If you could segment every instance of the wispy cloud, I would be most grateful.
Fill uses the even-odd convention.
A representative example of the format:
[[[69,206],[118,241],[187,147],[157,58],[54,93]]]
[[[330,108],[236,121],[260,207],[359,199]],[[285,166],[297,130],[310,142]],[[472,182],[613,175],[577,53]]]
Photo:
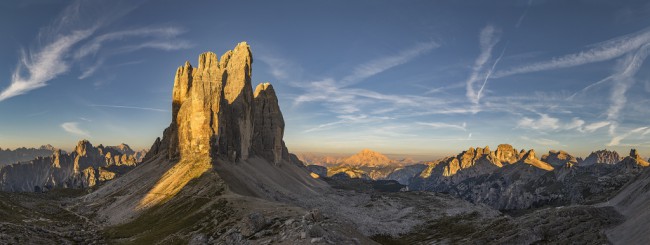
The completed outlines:
[[[91,55],[95,55],[102,47],[106,42],[113,41],[118,41],[130,38],[137,38],[148,37],[161,38],[166,40],[169,39],[174,39],[185,31],[177,27],[156,27],[154,28],[141,28],[129,30],[119,31],[99,35],[78,49],[74,54],[74,58],[79,59]],[[159,47],[163,49],[169,48],[165,46]],[[170,48],[176,48],[175,46]]]
[[[129,109],[144,110],[160,112],[169,112],[168,110],[155,108],[141,107],[131,106],[113,105],[106,105],[92,104],[91,107],[101,107],[112,108]]]
[[[481,95],[487,83],[499,62],[503,56],[506,50],[506,48],[505,46],[502,50],[502,51],[498,57],[497,57],[492,66],[487,72],[482,85],[476,95],[476,103],[478,103],[480,101]]]
[[[142,43],[133,45],[129,45],[116,49],[121,53],[126,53],[131,52],[142,49],[157,49],[166,51],[170,51],[190,48],[194,45],[190,42],[185,40],[175,40],[171,41],[165,40],[153,40]]]
[[[418,125],[421,125],[436,129],[455,129],[465,131],[467,131],[466,124],[464,121],[462,124],[453,124],[438,122],[417,122]],[[471,138],[471,132],[469,137],[467,138]]]
[[[591,63],[609,60],[620,57],[628,53],[636,50],[642,46],[650,42],[650,27],[640,31],[603,42],[590,46],[590,48],[582,52],[566,55],[554,58],[548,61],[543,61],[496,72],[494,75],[495,78],[508,76],[518,74],[572,67]]]
[[[89,77],[97,71],[99,67],[103,65],[104,63],[104,59],[98,59],[93,65],[86,68],[78,78],[78,79],[82,80],[88,77]]]
[[[274,56],[264,55],[257,55],[256,59],[261,61],[269,67],[271,75],[276,79],[280,80],[284,80],[289,79],[291,74],[299,72],[299,66],[288,60],[280,58]]]
[[[555,140],[544,138],[532,138],[525,136],[521,136],[520,138],[526,141],[532,142],[537,144],[546,146],[559,145],[560,143],[560,142]]]
[[[479,40],[481,52],[475,61],[472,68],[472,72],[469,77],[466,81],[466,96],[472,103],[477,104],[479,103],[480,94],[476,91],[475,87],[475,83],[481,80],[481,74],[483,74],[483,68],[486,63],[490,60],[494,46],[499,42],[500,38],[500,30],[490,24],[482,29],[479,36]],[[485,83],[489,77],[492,71],[490,70],[487,74],[485,78]],[[494,64],[493,67],[498,63],[498,59]],[[482,87],[480,90],[482,91]]]
[[[92,34],[94,30],[84,30],[82,31],[74,31],[67,35],[61,37],[37,51],[29,54],[24,50],[21,56],[21,61],[13,74],[11,84],[0,93],[0,101],[16,96],[24,94],[32,90],[46,86],[48,81],[68,71],[69,66],[63,57],[70,51],[71,47]]]
[[[517,125],[522,128],[526,128],[538,130],[556,130],[560,128],[560,119],[552,117],[546,114],[540,114],[540,117],[537,119],[526,117],[523,118],[518,121]]]
[[[105,57],[95,57],[95,62],[83,60],[84,58],[97,53],[105,42],[125,39],[131,37],[142,37],[149,36],[169,38],[181,32],[178,28],[148,28],[114,32],[93,37],[100,30],[114,20],[124,16],[138,6],[140,1],[111,1],[110,4],[94,1],[75,1],[63,10],[59,16],[49,26],[42,28],[38,35],[38,45],[31,49],[23,50],[20,54],[20,60],[11,78],[10,84],[0,92],[0,101],[28,93],[33,90],[47,86],[48,82],[69,71],[74,65],[84,63],[93,63],[94,65],[86,67],[81,67],[83,71],[78,77],[84,79],[92,75],[103,64]],[[153,39],[137,45],[125,46],[130,49],[153,48],[167,50],[173,50],[188,47],[188,43],[183,40],[171,39],[175,41]],[[90,39],[88,43],[83,43]]]
[[[380,114],[391,112],[404,108],[412,109],[417,108],[432,107],[446,103],[441,99],[437,99],[432,97],[415,95],[396,95],[378,92],[369,89],[355,88],[348,87],[401,64],[406,63],[417,57],[426,53],[440,45],[434,42],[427,43],[419,43],[396,54],[376,59],[365,63],[354,68],[351,73],[340,79],[336,79],[331,77],[311,82],[291,84],[306,91],[294,98],[294,106],[298,106],[305,103],[318,102],[322,105],[329,108],[332,113],[342,115],[356,113],[362,111],[367,112],[372,111],[373,113]],[[367,109],[370,107],[378,108],[380,106],[381,110],[377,110]]]
[[[547,114],[540,113],[538,118],[536,119],[528,117],[524,117],[517,122],[518,127],[523,128],[536,130],[541,131],[558,131],[575,130],[582,133],[590,133],[594,132],[599,129],[607,126],[612,123],[609,121],[604,121],[596,122],[588,124],[583,120],[577,117],[572,118],[570,121],[561,122],[563,121],[559,118],[550,116]]]
[[[85,137],[91,137],[88,131],[81,129],[78,122],[66,122],[60,125],[62,129],[69,133]]]
[[[595,122],[585,126],[583,130],[586,132],[593,132],[599,129],[607,126],[611,124],[611,122],[607,121],[602,121],[600,122]]]
[[[370,61],[355,68],[352,73],[342,78],[340,82],[342,86],[348,86],[364,80],[372,76],[380,73],[392,68],[406,63],[417,57],[430,51],[440,46],[437,42],[427,42],[425,43],[419,43],[408,49],[402,51],[395,55],[385,57]]]
[[[528,13],[529,10],[532,4],[533,0],[529,0],[524,11],[520,17],[518,19],[515,25],[515,28],[519,28],[523,22],[524,19]]]
[[[625,94],[629,88],[633,85],[635,81],[634,77],[649,54],[650,43],[643,46],[635,53],[626,57],[625,61],[618,69],[618,73],[609,77],[613,82],[612,92],[610,98],[611,103],[609,108],[607,111],[607,118],[610,120],[619,120],[619,113],[624,106],[627,100],[627,98]]]
[[[360,124],[364,124],[378,122],[394,119],[390,117],[380,117],[370,116],[363,114],[358,115],[340,115],[336,117],[340,120],[327,123],[321,124],[315,127],[307,129],[302,132],[307,133],[318,131],[334,128],[338,125]]]
[[[614,136],[611,140],[607,145],[608,146],[616,146],[620,145],[621,141],[630,136],[634,134],[637,134],[643,131],[648,129],[648,127],[640,127],[631,130],[621,135]]]

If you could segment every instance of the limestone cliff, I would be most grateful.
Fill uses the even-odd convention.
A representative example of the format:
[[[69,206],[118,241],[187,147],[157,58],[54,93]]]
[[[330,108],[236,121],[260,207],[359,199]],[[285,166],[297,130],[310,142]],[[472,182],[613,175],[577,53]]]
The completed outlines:
[[[234,162],[247,159],[254,153],[277,164],[290,156],[282,141],[284,124],[275,92],[269,83],[259,84],[254,96],[251,81],[252,65],[253,59],[248,43],[241,42],[232,50],[227,52],[219,59],[215,53],[207,52],[200,55],[196,69],[188,62],[177,69],[174,81],[172,100],[172,121],[168,129],[166,129],[162,140],[157,140],[152,147],[148,156],[151,157],[163,151],[167,152],[169,159],[196,158],[222,158]]]
[[[279,163],[284,159],[288,159],[288,153],[283,141],[284,129],[285,124],[279,106],[277,97],[271,83],[262,83],[257,86],[254,95],[254,116],[253,149],[256,154],[274,163]]]

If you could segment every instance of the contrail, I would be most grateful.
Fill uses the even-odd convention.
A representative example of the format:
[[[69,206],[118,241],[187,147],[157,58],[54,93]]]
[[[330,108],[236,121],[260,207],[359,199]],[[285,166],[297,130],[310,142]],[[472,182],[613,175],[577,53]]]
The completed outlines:
[[[89,106],[96,107],[100,107],[117,108],[132,109],[145,110],[161,112],[169,112],[169,110],[159,109],[155,108],[141,107],[130,106],[112,105],[100,105],[94,104]]]
[[[498,63],[504,54],[506,50],[508,44],[506,43],[501,53],[497,58],[493,64],[491,68],[488,72],[481,87],[477,93],[477,103],[480,99],[480,97],[483,90],[489,78],[493,72]]]

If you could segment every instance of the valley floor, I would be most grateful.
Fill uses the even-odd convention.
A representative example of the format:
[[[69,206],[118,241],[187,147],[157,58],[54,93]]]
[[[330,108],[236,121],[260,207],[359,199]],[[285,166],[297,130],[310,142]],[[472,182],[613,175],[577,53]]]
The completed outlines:
[[[440,243],[463,244],[506,244],[559,243],[570,241],[580,244],[610,243],[602,231],[623,222],[623,217],[611,207],[576,206],[544,208],[514,217],[494,211],[484,206],[475,206],[458,199],[442,194],[417,192],[387,193],[374,193],[338,190],[328,194],[329,199],[349,206],[332,207],[314,215],[299,207],[233,194],[225,194],[217,198],[193,197],[185,198],[183,209],[172,205],[148,211],[133,221],[122,225],[101,228],[93,219],[76,213],[75,198],[85,193],[69,190],[64,192],[48,193],[0,193],[0,244],[149,244],[163,242],[167,244],[285,244],[304,244],[334,242],[338,244],[423,244]],[[375,233],[391,229],[396,232],[393,236]],[[378,226],[378,222],[384,222],[387,226]],[[333,211],[343,215],[331,216]],[[364,238],[371,235],[374,241]],[[358,234],[353,230],[358,230],[365,234]]]
[[[101,235],[100,228],[92,220],[75,212],[70,208],[73,204],[74,197],[84,194],[84,192],[75,190],[59,190],[48,193],[12,193],[0,192],[0,244],[105,244],[107,240]]]

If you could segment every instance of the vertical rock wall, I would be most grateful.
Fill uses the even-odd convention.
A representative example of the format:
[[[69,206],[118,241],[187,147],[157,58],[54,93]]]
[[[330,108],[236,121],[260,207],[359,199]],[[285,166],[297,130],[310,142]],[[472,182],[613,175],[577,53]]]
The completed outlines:
[[[215,53],[207,52],[200,55],[198,61],[198,67],[194,68],[188,61],[176,71],[172,96],[172,123],[165,133],[162,141],[157,140],[150,152],[159,153],[161,144],[167,146],[168,156],[170,159],[208,157],[221,157],[232,161],[245,160],[254,154],[278,164],[288,153],[282,141],[284,129],[284,122],[279,107],[277,97],[271,85],[267,83],[258,86],[254,96],[251,83],[252,65],[253,59],[248,43],[241,42],[232,50],[227,52],[219,59]]]

